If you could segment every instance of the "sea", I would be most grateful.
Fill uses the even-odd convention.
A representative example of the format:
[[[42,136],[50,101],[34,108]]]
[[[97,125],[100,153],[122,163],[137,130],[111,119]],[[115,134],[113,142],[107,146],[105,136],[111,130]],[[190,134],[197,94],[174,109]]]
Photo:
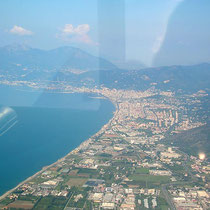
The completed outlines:
[[[115,109],[114,105],[106,99],[99,98],[92,94],[78,93],[55,93],[47,91],[37,91],[15,87],[1,85],[0,88],[0,195],[1,195],[40,170],[44,167],[51,164],[67,154],[87,139],[100,130],[100,128],[110,120],[113,116]]]

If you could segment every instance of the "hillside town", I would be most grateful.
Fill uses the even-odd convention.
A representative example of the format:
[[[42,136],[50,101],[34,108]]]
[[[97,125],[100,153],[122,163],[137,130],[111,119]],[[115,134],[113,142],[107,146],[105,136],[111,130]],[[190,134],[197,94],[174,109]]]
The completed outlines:
[[[0,198],[0,209],[63,209],[67,210],[80,209],[118,209],[122,210],[149,209],[169,209],[188,210],[192,209],[201,210],[206,210],[210,208],[210,184],[209,180],[210,166],[206,154],[202,153],[195,155],[187,154],[178,147],[163,143],[164,139],[187,130],[205,125],[206,116],[196,114],[200,109],[201,99],[207,94],[203,91],[188,95],[177,95],[171,91],[162,91],[152,87],[145,91],[123,90],[109,89],[104,87],[100,88],[95,88],[64,86],[54,84],[47,87],[48,91],[58,90],[67,93],[75,92],[95,94],[111,101],[115,106],[113,118],[94,135],[64,157],[53,164],[45,167],[39,172],[14,188]],[[41,85],[29,83],[28,86],[38,89]],[[189,107],[193,105],[194,111]]]

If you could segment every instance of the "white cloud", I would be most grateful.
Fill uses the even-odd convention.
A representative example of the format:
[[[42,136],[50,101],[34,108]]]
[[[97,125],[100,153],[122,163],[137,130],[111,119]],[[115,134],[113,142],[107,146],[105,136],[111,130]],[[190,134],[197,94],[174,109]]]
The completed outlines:
[[[155,54],[159,51],[161,47],[165,37],[165,32],[163,33],[159,36],[157,37],[153,45],[152,49],[152,53]]]
[[[165,38],[167,30],[169,19],[170,21],[171,15],[172,15],[174,11],[180,3],[184,1],[185,0],[173,0],[171,3],[171,4],[170,8],[168,8],[167,12],[167,17],[163,24],[162,23],[162,28],[159,34],[154,41],[152,48],[152,59],[154,59],[155,55],[158,53],[161,48]]]
[[[91,39],[88,34],[88,33],[90,30],[90,26],[87,24],[82,24],[75,27],[71,24],[65,24],[64,28],[62,29],[60,33],[55,36],[58,38],[60,38],[64,40],[65,41],[76,42],[88,44],[95,44]]]
[[[15,25],[16,26],[12,26],[14,27],[10,30],[10,33],[22,36],[27,35],[31,35],[34,33],[31,31],[23,28],[23,27]]]

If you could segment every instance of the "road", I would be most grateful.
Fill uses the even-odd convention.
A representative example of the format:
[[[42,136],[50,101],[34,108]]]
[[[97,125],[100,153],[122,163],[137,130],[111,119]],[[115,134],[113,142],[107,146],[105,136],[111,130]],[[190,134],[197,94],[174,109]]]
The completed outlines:
[[[176,208],[172,199],[168,191],[167,190],[167,186],[171,185],[169,184],[165,184],[161,186],[161,189],[164,196],[166,200],[169,205],[171,210],[176,210]]]
[[[171,209],[172,210],[176,210],[176,208],[172,199],[167,189],[167,187],[171,186],[175,186],[175,185],[179,186],[181,185],[185,185],[189,183],[193,183],[193,182],[197,181],[197,177],[193,175],[190,169],[187,164],[187,163],[190,159],[189,155],[188,155],[185,153],[179,150],[177,151],[183,155],[185,160],[184,160],[182,164],[187,173],[190,175],[191,179],[191,181],[183,182],[179,181],[168,184],[163,184],[161,187],[162,192],[165,198]]]

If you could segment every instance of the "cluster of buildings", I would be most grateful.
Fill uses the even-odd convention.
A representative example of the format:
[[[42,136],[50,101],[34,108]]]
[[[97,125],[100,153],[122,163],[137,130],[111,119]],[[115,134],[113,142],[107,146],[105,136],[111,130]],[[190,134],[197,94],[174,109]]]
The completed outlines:
[[[209,198],[209,194],[207,191],[203,190],[201,190],[197,187],[188,187],[184,188],[180,187],[174,187],[169,190],[174,202],[177,209],[194,209],[198,210],[207,209],[209,208],[210,201]]]
[[[154,209],[157,205],[157,198],[160,194],[160,190],[154,189],[141,189],[133,188],[135,189],[129,188],[125,188],[121,185],[113,184],[112,187],[106,188],[101,188],[104,190],[100,190],[100,191],[95,188],[91,194],[90,192],[88,199],[94,202],[95,203],[99,204],[99,207],[103,209],[119,209],[123,210],[132,209],[136,209],[137,205],[141,206],[141,205],[148,209],[153,207]],[[152,203],[148,203],[148,199],[152,201]]]
[[[129,91],[104,88],[100,89],[74,88],[66,86],[65,91],[89,92],[102,95],[110,99],[116,107],[113,118],[94,135],[79,146],[65,157],[52,165],[44,169],[34,177],[20,186],[6,197],[10,199],[12,203],[24,196],[33,196],[39,198],[52,196],[56,198],[63,197],[65,201],[64,209],[68,209],[73,208],[73,204],[82,206],[87,209],[120,209],[124,210],[139,209],[160,209],[160,205],[164,202],[165,208],[171,208],[171,202],[175,205],[177,209],[207,209],[210,207],[209,192],[209,184],[206,178],[210,170],[208,161],[205,159],[202,160],[197,157],[188,158],[188,156],[175,147],[169,147],[161,143],[166,134],[188,129],[195,125],[199,126],[204,123],[198,118],[192,117],[187,117],[188,110],[183,104],[181,99],[174,97],[173,92],[163,92],[152,89],[143,92],[130,90]],[[194,181],[196,177],[200,178],[198,185],[189,189],[185,184],[185,174]],[[176,168],[182,168],[184,172],[183,176],[176,172]],[[168,189],[166,192],[167,196],[161,193],[164,185]],[[40,199],[37,198],[36,205],[39,205]],[[88,194],[78,193],[83,190]],[[193,101],[193,97],[189,97],[189,100]],[[185,164],[189,163],[189,169]],[[187,125],[184,121],[188,120]],[[9,207],[5,204],[4,208]],[[180,187],[178,183],[182,183]]]

